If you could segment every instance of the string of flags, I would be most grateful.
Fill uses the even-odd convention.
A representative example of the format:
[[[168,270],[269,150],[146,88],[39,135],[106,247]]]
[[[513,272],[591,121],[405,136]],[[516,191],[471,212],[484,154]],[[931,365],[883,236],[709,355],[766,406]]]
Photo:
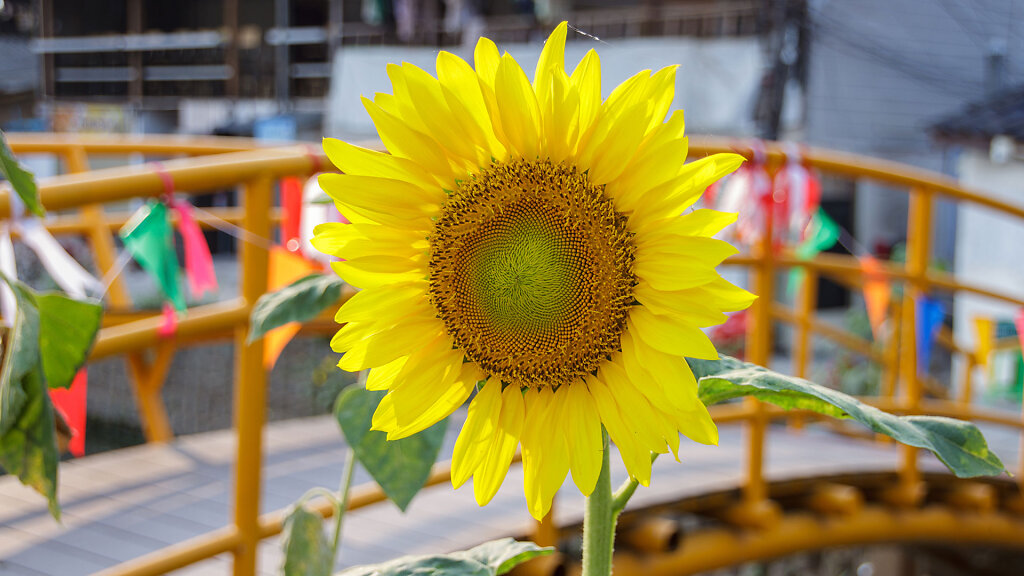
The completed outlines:
[[[749,248],[761,242],[770,219],[773,231],[771,241],[774,250],[778,250],[785,246],[793,246],[796,259],[807,261],[838,245],[857,258],[863,274],[862,292],[872,333],[876,341],[883,341],[893,289],[882,263],[857,243],[853,236],[828,216],[821,206],[821,185],[819,175],[807,165],[798,147],[792,144],[786,152],[786,160],[772,177],[767,167],[767,157],[763,143],[757,141],[750,143],[751,159],[735,172],[709,187],[704,196],[705,205],[720,211],[738,212],[737,224],[721,234],[721,238]],[[916,298],[915,307],[917,323],[917,365],[922,372],[927,370],[937,335],[946,314],[945,305],[940,301],[926,295]],[[804,267],[796,266],[790,269],[786,292],[793,297],[804,283],[806,275]]]
[[[17,194],[10,194],[11,219],[0,224],[0,271],[9,278],[18,278],[14,247],[11,235],[16,234],[25,245],[33,252],[55,283],[70,296],[79,299],[90,297],[102,297],[104,290],[103,283],[87,271],[63,248],[42,223],[39,217],[26,213],[25,207]],[[77,374],[68,388],[57,388],[49,390],[51,402],[73,433],[68,445],[69,452],[78,457],[85,455],[86,404],[88,383],[86,370],[82,368]],[[13,293],[7,283],[0,283],[0,311],[4,325],[10,327],[16,314],[16,301]]]

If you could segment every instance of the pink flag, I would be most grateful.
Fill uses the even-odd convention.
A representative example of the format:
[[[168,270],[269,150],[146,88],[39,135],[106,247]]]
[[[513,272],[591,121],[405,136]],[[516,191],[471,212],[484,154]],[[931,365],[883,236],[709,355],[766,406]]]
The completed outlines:
[[[173,305],[169,302],[165,301],[162,310],[162,324],[158,327],[157,332],[158,336],[162,338],[169,338],[175,336],[177,329],[177,312]]]
[[[215,292],[218,287],[210,250],[203,233],[192,215],[192,207],[188,202],[173,201],[172,206],[179,216],[178,228],[183,240],[185,273],[189,283],[189,287],[193,297],[198,298],[208,291]]]
[[[1024,354],[1024,309],[1020,309],[1015,317],[1015,324],[1019,340],[1020,340],[1022,351]]]

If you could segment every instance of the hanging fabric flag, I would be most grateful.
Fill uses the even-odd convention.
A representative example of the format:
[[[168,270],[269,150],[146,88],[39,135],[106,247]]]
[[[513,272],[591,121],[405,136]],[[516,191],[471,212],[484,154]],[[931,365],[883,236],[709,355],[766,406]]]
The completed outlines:
[[[269,252],[268,281],[268,291],[275,291],[311,273],[319,270],[318,266],[299,255],[291,252],[280,246],[272,246]],[[280,327],[267,333],[264,338],[264,367],[268,370],[272,369],[281,353],[289,341],[297,334],[301,327],[301,323],[293,322]]]
[[[282,211],[281,231],[280,238],[281,245],[293,253],[301,250],[301,239],[300,232],[302,216],[303,194],[303,183],[298,177],[285,177],[280,182],[280,199]]]
[[[978,365],[984,368],[987,366],[992,350],[995,332],[995,324],[991,318],[984,316],[975,316],[974,320],[976,339],[975,358]]]
[[[1015,317],[1015,325],[1019,341],[1022,349],[1022,353],[1024,353],[1024,309],[1020,309]]]
[[[68,446],[70,453],[78,458],[84,456],[85,451],[87,393],[87,374],[85,369],[80,369],[68,388],[54,388],[49,390],[50,397],[55,409],[61,413],[72,432],[72,436]]]
[[[875,341],[880,342],[883,336],[882,327],[886,318],[891,296],[891,287],[879,261],[872,256],[866,255],[859,258],[860,265],[863,273],[863,294],[870,324]]]
[[[17,277],[16,265],[13,245],[10,236],[8,223],[2,223],[0,227],[0,271],[8,278],[12,279]],[[6,282],[0,282],[0,312],[4,326],[12,326],[16,312],[16,300],[13,292]]]
[[[788,235],[792,242],[799,242],[806,239],[809,225],[814,217],[819,211],[821,194],[820,183],[815,173],[807,168],[797,146],[792,144],[787,147],[785,166],[775,175],[774,188],[776,225],[780,234]]]
[[[212,257],[205,236],[193,216],[192,205],[187,202],[173,201],[170,206],[177,214],[179,218],[179,230],[183,243],[185,273],[192,296],[197,299],[201,297],[207,292],[216,292],[218,287]]]
[[[717,187],[717,193],[713,194],[715,202],[714,209],[721,211],[738,213],[738,221],[734,227],[729,227],[737,242],[750,245],[757,242],[764,228],[764,217],[763,210],[771,195],[771,180],[763,166],[755,162],[743,165],[726,180]]]
[[[807,226],[806,239],[795,249],[795,255],[801,260],[808,260],[812,259],[821,252],[832,248],[837,242],[840,236],[840,228],[820,207],[813,216]],[[790,296],[794,295],[798,286],[802,283],[805,273],[804,267],[793,267],[790,271],[787,286],[787,290]]]
[[[931,356],[937,334],[943,322],[945,311],[945,307],[941,301],[922,295],[916,302],[916,329],[917,361],[917,370],[919,374],[927,374],[930,364]]]
[[[75,259],[71,257],[43,225],[39,218],[31,215],[26,216],[24,204],[17,195],[10,195],[12,218],[9,225],[9,232],[6,228],[4,233],[15,232],[20,238],[36,255],[53,280],[70,296],[77,299],[82,299],[88,296],[101,296],[104,290],[103,284],[80,265]],[[13,247],[11,260],[13,263]]]
[[[305,182],[303,189],[303,202],[300,223],[300,234],[299,239],[301,252],[308,260],[318,262],[325,265],[337,258],[316,250],[309,241],[315,236],[314,231],[318,225],[331,222],[350,223],[340,213],[334,203],[319,186],[317,174],[315,174]]]
[[[178,311],[186,308],[185,299],[180,286],[178,264],[173,242],[173,235],[168,219],[166,206],[161,202],[151,201],[138,210],[119,232],[126,248],[137,262],[154,278],[166,297]]]
[[[72,298],[81,299],[91,295],[98,296],[104,292],[103,284],[88,272],[73,258],[65,250],[43,225],[38,218],[26,218],[13,221],[12,228],[19,234],[21,239],[36,255],[54,281]]]

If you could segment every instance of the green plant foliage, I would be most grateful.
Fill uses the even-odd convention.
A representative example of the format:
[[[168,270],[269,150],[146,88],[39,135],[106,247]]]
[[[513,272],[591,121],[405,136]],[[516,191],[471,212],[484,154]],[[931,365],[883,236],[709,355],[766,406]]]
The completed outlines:
[[[17,304],[17,311],[11,327],[5,336],[4,354],[0,371],[0,465],[46,497],[52,515],[59,519],[59,507],[56,496],[58,455],[54,430],[54,416],[47,389],[47,374],[53,375],[51,382],[65,387],[83,363],[98,330],[102,308],[96,303],[75,301],[59,294],[37,294],[20,282],[3,277],[14,293]]]
[[[282,542],[284,557],[282,569],[284,576],[330,576],[333,561],[331,548],[327,541],[323,528],[323,518],[318,514],[307,509],[301,503],[294,506],[289,512],[283,525]]]
[[[699,381],[699,395],[704,404],[710,405],[745,396],[751,396],[786,409],[806,409],[832,417],[853,419],[874,431],[888,436],[907,445],[930,450],[958,477],[971,477],[1000,474],[1005,471],[1002,461],[989,449],[981,431],[971,423],[948,418],[928,416],[895,416],[863,403],[843,393],[794,377],[784,375],[726,356],[717,361],[687,359]]]
[[[38,191],[33,174],[25,169],[17,160],[8,145],[5,136],[0,131],[0,175],[10,182],[15,192],[22,201],[29,212],[41,217],[45,215],[45,211],[39,199]]]
[[[337,303],[341,295],[344,282],[334,274],[313,274],[302,278],[275,292],[264,294],[255,304],[250,319],[249,342],[257,340],[271,330],[292,322],[303,322],[313,319],[325,309]]]
[[[43,372],[49,388],[67,388],[71,383],[75,375],[87,359],[100,327],[103,310],[99,302],[76,300],[59,293],[50,292],[35,295],[39,316],[39,345],[42,361]]]
[[[551,554],[554,548],[542,548],[531,542],[518,542],[510,538],[506,538],[483,544],[475,548],[445,555],[407,556],[379,564],[354,567],[341,572],[339,576],[495,576],[503,575],[517,565],[535,557]]]
[[[384,432],[371,430],[372,415],[385,393],[381,391],[370,391],[358,386],[351,386],[339,395],[335,405],[334,413],[349,444],[353,448],[356,458],[380,486],[389,499],[404,511],[413,498],[426,482],[443,442],[447,424],[444,420],[413,436],[395,441],[388,441]]]

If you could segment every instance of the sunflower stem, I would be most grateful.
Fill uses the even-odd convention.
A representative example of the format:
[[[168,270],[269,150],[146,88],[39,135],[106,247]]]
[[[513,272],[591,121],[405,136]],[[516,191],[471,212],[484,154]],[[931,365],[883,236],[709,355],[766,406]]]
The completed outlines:
[[[583,529],[583,557],[582,576],[611,576],[615,528],[617,514],[613,509],[610,475],[609,439],[607,432],[602,429],[603,441],[603,459],[601,471],[594,490],[587,499]]]
[[[347,452],[345,466],[339,490],[339,497],[335,499],[334,524],[334,532],[331,551],[332,567],[337,561],[338,552],[340,545],[344,516],[348,508],[350,495],[350,491],[355,465],[355,451],[350,447]]]

